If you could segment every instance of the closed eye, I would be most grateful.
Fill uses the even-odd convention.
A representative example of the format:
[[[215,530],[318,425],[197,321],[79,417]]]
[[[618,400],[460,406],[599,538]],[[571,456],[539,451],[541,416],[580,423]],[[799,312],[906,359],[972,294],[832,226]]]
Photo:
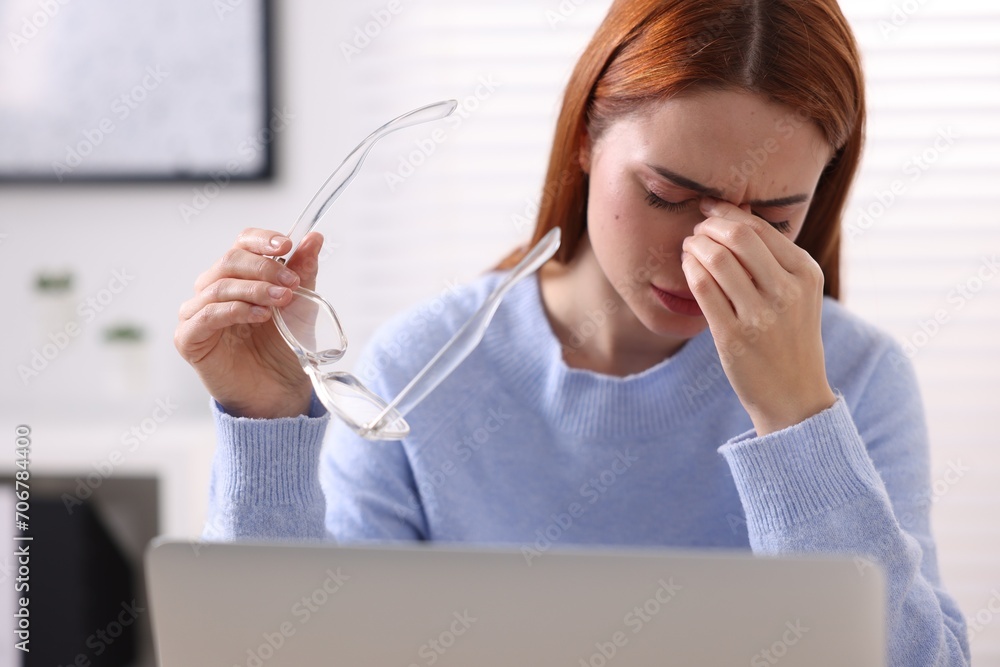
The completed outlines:
[[[672,202],[665,200],[647,189],[646,203],[655,208],[667,210],[673,212],[679,212],[687,208],[687,205],[694,200],[690,199],[683,202]],[[788,233],[791,229],[790,221],[771,222],[756,212],[752,211],[753,215],[765,220],[770,225],[782,233]]]
[[[647,195],[646,200],[649,205],[655,208],[664,209],[674,212],[678,212],[686,208],[687,203],[692,200],[678,203],[666,201],[652,192],[647,190]]]
[[[782,233],[787,233],[791,231],[791,225],[789,221],[772,222],[765,219],[765,221],[777,230]],[[764,219],[763,217],[756,213],[753,214]]]

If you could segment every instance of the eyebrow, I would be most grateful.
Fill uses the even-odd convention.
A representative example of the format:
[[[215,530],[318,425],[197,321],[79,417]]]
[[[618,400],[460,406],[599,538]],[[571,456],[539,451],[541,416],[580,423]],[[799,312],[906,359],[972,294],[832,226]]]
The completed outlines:
[[[724,193],[717,189],[706,186],[676,173],[663,167],[647,164],[648,167],[676,185],[692,191],[718,199],[724,199]],[[778,208],[808,202],[811,197],[807,194],[799,194],[768,200],[754,200],[750,202],[751,206],[763,208]]]

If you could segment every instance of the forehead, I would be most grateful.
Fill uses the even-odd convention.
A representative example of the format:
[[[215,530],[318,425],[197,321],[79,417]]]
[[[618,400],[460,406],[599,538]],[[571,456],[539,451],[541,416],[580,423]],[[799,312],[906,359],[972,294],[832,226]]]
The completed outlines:
[[[730,201],[771,198],[804,192],[811,193],[833,152],[818,126],[795,110],[752,94],[734,91],[704,91],[648,105],[636,114],[610,128],[608,134],[615,133],[617,145],[629,151],[636,160],[666,168],[704,185],[721,190]]]

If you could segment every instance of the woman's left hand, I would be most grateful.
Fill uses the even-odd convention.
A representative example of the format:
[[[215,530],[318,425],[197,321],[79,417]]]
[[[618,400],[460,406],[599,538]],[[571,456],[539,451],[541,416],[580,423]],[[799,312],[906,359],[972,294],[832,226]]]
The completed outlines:
[[[710,327],[725,372],[754,425],[759,437],[798,423],[832,406],[837,399],[827,380],[821,333],[821,321],[824,277],[820,266],[807,252],[761,218],[729,202],[702,199],[701,211],[708,217],[694,228],[694,235],[684,239],[682,265],[688,284]]]

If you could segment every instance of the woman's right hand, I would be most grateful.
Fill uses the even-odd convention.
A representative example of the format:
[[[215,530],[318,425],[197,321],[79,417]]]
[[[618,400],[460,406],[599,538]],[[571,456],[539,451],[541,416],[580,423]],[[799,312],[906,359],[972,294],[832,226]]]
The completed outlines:
[[[174,343],[181,355],[196,371],[211,395],[232,415],[257,418],[290,417],[308,413],[312,388],[296,357],[273,324],[270,306],[286,306],[292,299],[292,289],[300,286],[312,289],[315,285],[322,236],[314,231],[304,238],[287,267],[269,257],[283,255],[291,250],[291,241],[281,233],[249,227],[240,234],[232,248],[195,282],[195,296],[181,305]]]

